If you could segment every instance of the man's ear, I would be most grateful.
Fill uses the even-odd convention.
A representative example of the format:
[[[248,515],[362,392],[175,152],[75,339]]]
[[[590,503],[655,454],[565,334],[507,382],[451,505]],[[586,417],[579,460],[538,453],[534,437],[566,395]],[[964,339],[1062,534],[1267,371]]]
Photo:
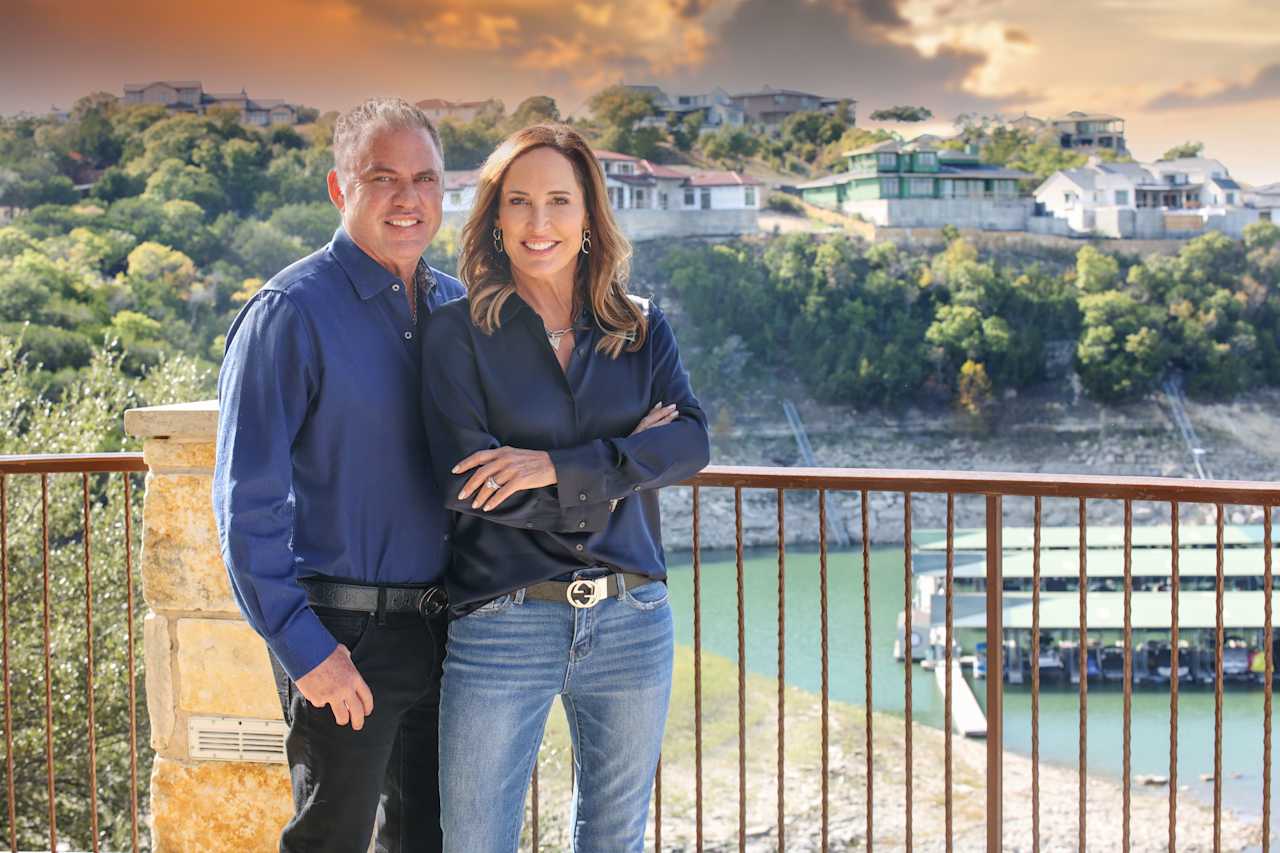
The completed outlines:
[[[344,212],[345,208],[345,197],[341,187],[336,169],[332,169],[328,172],[327,179],[327,186],[330,199],[333,204],[340,212]]]

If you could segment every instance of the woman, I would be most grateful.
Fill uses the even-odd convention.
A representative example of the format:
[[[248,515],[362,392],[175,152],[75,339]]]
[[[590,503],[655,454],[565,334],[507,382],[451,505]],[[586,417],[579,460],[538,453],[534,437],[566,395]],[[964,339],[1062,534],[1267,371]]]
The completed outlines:
[[[569,720],[576,765],[571,829],[573,849],[587,853],[641,851],[654,769],[658,759],[670,690],[673,644],[656,489],[683,480],[705,466],[710,452],[705,415],[693,394],[670,328],[658,309],[624,290],[630,251],[610,212],[601,169],[583,139],[567,126],[539,125],[513,133],[489,158],[479,176],[475,206],[463,231],[460,270],[470,295],[433,313],[424,337],[424,406],[436,475],[458,514],[446,578],[452,611],[440,715],[444,847],[452,853],[514,851],[518,842],[526,792],[551,704],[559,695]]]

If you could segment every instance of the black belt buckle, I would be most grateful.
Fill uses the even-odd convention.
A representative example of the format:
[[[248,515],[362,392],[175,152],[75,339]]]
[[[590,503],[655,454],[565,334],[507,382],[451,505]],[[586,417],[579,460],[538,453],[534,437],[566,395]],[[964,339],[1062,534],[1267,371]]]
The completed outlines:
[[[445,588],[439,584],[424,589],[418,599],[417,606],[418,611],[423,618],[430,619],[439,617],[448,608],[448,597]]]

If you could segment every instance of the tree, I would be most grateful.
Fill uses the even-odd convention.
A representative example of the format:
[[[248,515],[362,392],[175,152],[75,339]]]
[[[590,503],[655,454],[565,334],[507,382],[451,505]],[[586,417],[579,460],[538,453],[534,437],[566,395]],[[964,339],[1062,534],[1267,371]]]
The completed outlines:
[[[216,178],[203,168],[186,164],[176,159],[168,159],[163,162],[147,180],[145,195],[160,201],[183,200],[192,202],[208,214],[217,214],[227,208],[228,200],[226,194]]]
[[[1173,160],[1185,158],[1196,158],[1202,156],[1205,147],[1203,142],[1196,142],[1188,141],[1168,149],[1159,159],[1163,161]]]
[[[743,128],[725,126],[714,132],[703,136],[700,141],[701,150],[706,157],[726,165],[732,165],[741,168],[745,159],[753,155],[758,151],[760,143],[758,138]]]
[[[615,85],[598,92],[589,99],[588,106],[595,118],[610,128],[623,131],[630,131],[640,120],[656,114],[656,110],[652,93],[640,91],[621,85]]]
[[[298,238],[304,247],[311,248],[322,246],[330,240],[341,219],[339,212],[329,203],[286,204],[277,209],[268,220],[269,224],[283,234]]]
[[[1077,253],[1076,276],[1076,284],[1082,293],[1099,293],[1114,289],[1119,279],[1119,264],[1114,257],[1099,251],[1091,246],[1085,246]]]
[[[875,111],[871,115],[872,121],[901,122],[907,122],[911,123],[929,120],[933,117],[932,111],[922,106],[914,106],[900,105]]]
[[[132,175],[119,166],[111,166],[105,170],[99,179],[90,190],[90,196],[109,203],[118,199],[141,194],[146,189],[146,180],[141,176]]]
[[[508,126],[513,131],[535,124],[560,122],[560,114],[554,98],[544,95],[537,95],[525,99],[517,107],[508,120]]]
[[[159,313],[164,314],[163,308],[173,309],[191,297],[199,276],[194,263],[183,253],[153,242],[143,242],[129,254],[127,271],[123,279],[134,295],[136,303],[149,317]]]
[[[1154,388],[1165,368],[1169,355],[1169,348],[1161,333],[1162,317],[1159,307],[1140,303],[1127,293],[1114,291],[1081,296],[1080,302],[1083,315],[1083,332],[1077,347],[1077,369],[1083,385],[1090,395],[1103,400],[1119,400],[1143,394]]]

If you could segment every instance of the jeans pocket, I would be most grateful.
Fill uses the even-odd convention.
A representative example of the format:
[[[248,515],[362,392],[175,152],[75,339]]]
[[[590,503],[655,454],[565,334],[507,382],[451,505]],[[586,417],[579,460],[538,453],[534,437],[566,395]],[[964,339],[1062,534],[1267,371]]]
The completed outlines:
[[[666,582],[654,580],[634,588],[630,587],[626,588],[623,595],[623,601],[636,610],[648,611],[657,609],[668,603],[669,591]]]
[[[371,614],[336,610],[317,607],[316,612],[322,624],[334,637],[337,642],[345,646],[354,655],[356,649],[368,634],[373,618]]]
[[[508,593],[491,600],[470,613],[465,618],[472,616],[484,616],[496,614],[504,612],[512,607],[515,597],[513,593]]]

